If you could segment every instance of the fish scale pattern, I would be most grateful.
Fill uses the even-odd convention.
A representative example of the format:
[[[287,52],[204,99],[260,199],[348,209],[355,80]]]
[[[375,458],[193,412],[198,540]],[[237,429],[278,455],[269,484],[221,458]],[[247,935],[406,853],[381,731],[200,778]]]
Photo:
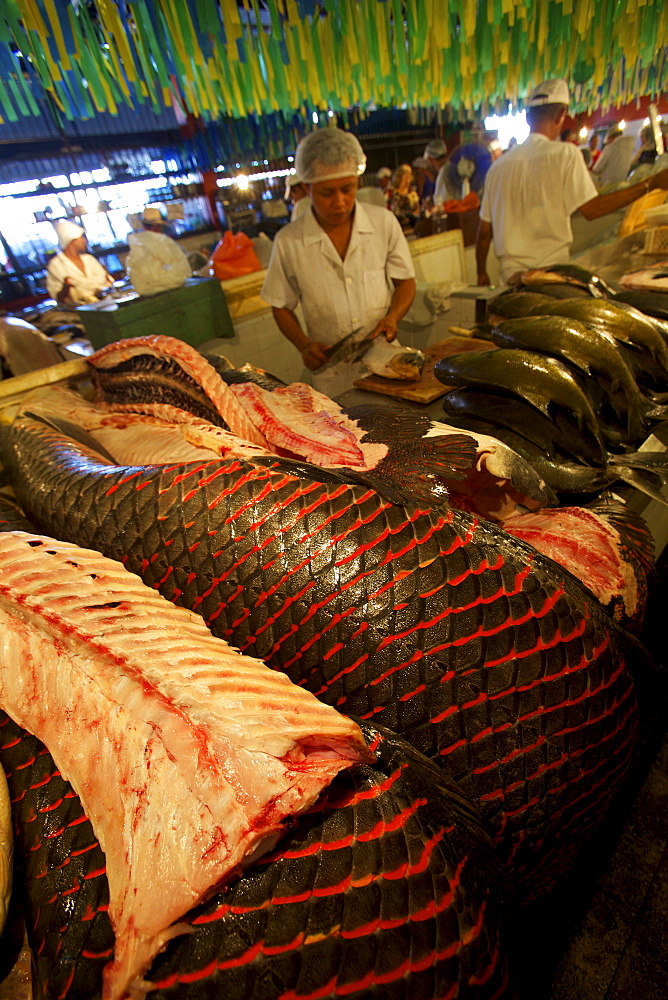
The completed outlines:
[[[455,996],[469,1000],[490,1000],[510,995],[505,942],[500,929],[508,895],[500,865],[485,830],[469,804],[436,767],[395,736],[364,723],[366,740],[375,751],[375,762],[341,774],[309,813],[302,817],[272,855],[185,918],[193,933],[173,939],[148,973],[156,1000],[248,1000],[303,1000],[375,997],[379,1000],[432,1000]],[[102,967],[112,956],[114,937],[107,914],[108,890],[103,855],[77,797],[42,744],[0,712],[0,753],[11,791],[17,854],[23,870],[16,884],[24,885],[28,933],[36,968],[35,1000],[86,1000],[99,995]]]
[[[43,531],[96,549],[121,561],[169,599],[200,613],[215,634],[282,671],[343,712],[371,720],[401,733],[420,751],[440,764],[482,809],[521,890],[531,897],[552,885],[572,859],[585,835],[601,819],[630,761],[637,730],[637,697],[627,659],[630,641],[570,573],[491,524],[446,507],[435,510],[389,504],[364,486],[319,480],[313,466],[300,477],[278,460],[265,462],[218,461],[176,468],[118,469],[101,466],[75,443],[24,417],[13,427],[13,463],[20,500]]]

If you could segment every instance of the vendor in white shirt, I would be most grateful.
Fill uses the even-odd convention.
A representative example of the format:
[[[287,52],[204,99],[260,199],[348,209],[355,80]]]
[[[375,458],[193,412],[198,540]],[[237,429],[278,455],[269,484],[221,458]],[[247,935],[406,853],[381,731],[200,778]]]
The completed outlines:
[[[81,226],[69,221],[64,221],[53,224],[62,250],[47,266],[46,288],[49,295],[61,304],[77,305],[97,301],[99,291],[114,283],[112,277],[94,256],[86,252],[88,248],[85,231]]]
[[[637,184],[606,194],[599,194],[578,148],[571,143],[558,141],[564,125],[570,99],[567,82],[561,79],[548,79],[534,88],[527,102],[527,119],[531,131],[524,143],[516,146],[494,162],[486,175],[476,246],[477,285],[490,285],[486,264],[489,250],[492,243],[498,260],[501,280],[512,285],[523,271],[568,262],[573,239],[571,217],[577,210],[586,220],[594,220],[632,203],[653,188],[668,188],[668,169],[657,173]]]
[[[356,340],[367,334],[382,335],[389,341],[395,339],[398,323],[411,306],[415,293],[414,267],[407,241],[395,216],[384,208],[355,201],[359,180],[367,160],[355,135],[330,126],[311,133],[298,144],[295,163],[296,170],[311,198],[311,210],[277,233],[261,296],[270,306],[279,329],[301,354],[307,368],[316,373],[312,384],[330,397],[351,388],[353,380],[364,372],[358,364],[330,364],[325,350],[356,330]],[[304,326],[294,312],[301,305]]]

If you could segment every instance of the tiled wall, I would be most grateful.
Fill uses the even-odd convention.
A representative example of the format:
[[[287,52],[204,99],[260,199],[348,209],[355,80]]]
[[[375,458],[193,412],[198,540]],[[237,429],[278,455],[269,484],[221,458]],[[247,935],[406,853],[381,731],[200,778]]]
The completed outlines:
[[[300,354],[283,336],[276,325],[271,312],[267,311],[238,321],[234,323],[235,334],[234,338],[206,342],[197,348],[202,351],[212,350],[227,357],[235,365],[241,365],[248,362],[267,371],[286,382],[304,381],[310,383],[310,374],[304,365]]]

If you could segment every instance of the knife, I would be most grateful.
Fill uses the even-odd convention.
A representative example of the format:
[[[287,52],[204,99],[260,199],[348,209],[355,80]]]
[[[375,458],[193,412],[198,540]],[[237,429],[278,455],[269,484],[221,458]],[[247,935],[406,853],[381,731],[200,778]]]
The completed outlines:
[[[373,331],[364,336],[361,340],[357,341],[354,338],[358,336],[363,328],[360,326],[355,329],[345,336],[335,344],[323,350],[328,359],[328,364],[337,363],[344,361],[354,362],[359,360],[366,351],[374,339]]]

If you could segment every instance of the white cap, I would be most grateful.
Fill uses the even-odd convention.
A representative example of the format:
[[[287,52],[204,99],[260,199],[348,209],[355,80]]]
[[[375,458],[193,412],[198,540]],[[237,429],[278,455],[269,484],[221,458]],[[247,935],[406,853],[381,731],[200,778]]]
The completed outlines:
[[[290,174],[286,175],[286,182],[284,198],[286,200],[290,197],[291,189],[296,186],[302,183],[302,182],[296,171],[292,171]]]
[[[383,166],[377,170],[376,175],[377,179],[381,179],[385,177],[391,177],[392,173],[391,169],[385,166]]]
[[[54,228],[59,242],[62,249],[66,249],[69,244],[75,239],[85,235],[85,229],[79,225],[69,221],[54,222]]]
[[[570,97],[567,82],[563,79],[556,78],[543,81],[531,92],[527,102],[527,107],[536,107],[551,104],[562,104],[567,106],[570,102]]]
[[[160,210],[154,207],[145,207],[142,216],[142,220],[146,223],[152,224],[165,222]]]
[[[353,134],[334,127],[326,127],[310,133],[302,139],[296,149],[295,158],[296,173],[305,184],[313,184],[318,182],[363,174],[366,168],[366,157],[358,140]]]
[[[443,140],[439,138],[431,139],[426,146],[423,154],[425,158],[430,157],[434,159],[440,159],[447,156],[447,147]]]

